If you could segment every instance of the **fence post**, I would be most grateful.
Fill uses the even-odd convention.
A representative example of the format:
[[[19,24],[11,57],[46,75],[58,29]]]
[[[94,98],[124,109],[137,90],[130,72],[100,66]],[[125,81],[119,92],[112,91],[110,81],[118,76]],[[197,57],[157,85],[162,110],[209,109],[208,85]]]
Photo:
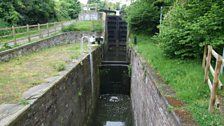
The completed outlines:
[[[218,55],[218,58],[216,62],[215,73],[215,74],[212,87],[210,99],[209,108],[209,112],[213,112],[215,102],[216,98],[216,93],[219,81],[220,70],[222,62],[222,59],[220,55]]]
[[[223,69],[224,65],[222,63],[221,67],[221,71],[220,69],[221,72],[221,76],[223,73]],[[222,58],[224,58],[224,47],[223,49]]]
[[[31,42],[31,39],[29,29],[29,25],[27,23],[27,30],[28,38],[28,42]]]
[[[40,24],[38,22],[38,26],[39,38],[42,38],[41,27],[40,29]]]
[[[207,82],[208,80],[209,70],[211,59],[212,51],[212,47],[210,46],[208,46],[208,52],[206,65],[205,69],[205,73],[204,82]],[[205,59],[206,61],[206,58]]]
[[[12,34],[14,42],[14,46],[15,45],[17,44],[16,39],[16,33],[15,28],[16,27],[12,26]]]
[[[63,23],[65,22],[61,21],[61,31],[63,29],[64,25]]]
[[[205,45],[204,48],[203,59],[202,63],[202,67],[205,68],[206,62],[206,55],[207,49],[207,45]]]
[[[47,32],[48,38],[50,36],[49,27],[49,23],[47,23]]]
[[[55,34],[56,32],[57,29],[56,28],[56,22],[54,22]]]

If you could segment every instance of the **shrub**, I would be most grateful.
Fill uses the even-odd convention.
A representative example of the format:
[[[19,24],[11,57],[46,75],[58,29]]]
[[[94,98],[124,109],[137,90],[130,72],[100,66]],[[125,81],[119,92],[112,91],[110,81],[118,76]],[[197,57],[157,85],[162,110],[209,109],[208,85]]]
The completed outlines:
[[[68,26],[63,28],[62,31],[64,32],[75,31],[79,31],[79,29],[77,29],[75,24],[74,23]]]
[[[158,37],[164,50],[165,54],[171,57],[188,58],[195,58],[200,56],[203,52],[203,46],[210,44],[217,49],[221,49],[224,44],[224,7],[223,9],[224,3],[222,0],[213,1],[211,0],[206,0],[202,2],[197,1],[183,2],[176,2],[166,15],[162,26],[160,35]]]
[[[129,6],[126,10],[127,16],[127,20],[129,27],[132,32],[145,33],[153,34],[157,32],[158,30],[157,26],[159,23],[160,10],[156,3],[158,2],[155,0],[138,0]]]
[[[63,63],[58,63],[54,65],[54,69],[58,71],[59,72],[65,70],[65,64]]]

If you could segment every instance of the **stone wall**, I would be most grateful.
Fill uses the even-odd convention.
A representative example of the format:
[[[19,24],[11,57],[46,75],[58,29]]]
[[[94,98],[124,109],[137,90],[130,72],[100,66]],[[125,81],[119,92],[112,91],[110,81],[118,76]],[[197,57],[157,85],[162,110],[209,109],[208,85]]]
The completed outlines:
[[[163,97],[157,87],[158,86],[156,74],[155,73],[151,68],[135,51],[131,51],[131,62],[132,68],[131,89],[131,95],[133,111],[134,114],[135,126],[173,126],[180,125],[179,120],[179,119],[175,114],[174,112],[169,112],[168,109],[168,104],[167,100]]]
[[[99,86],[98,67],[101,62],[101,49],[97,48],[92,52],[93,62],[93,86],[91,83],[90,55],[86,55],[83,59],[81,59],[75,63],[71,64],[67,70],[63,72],[60,77],[47,85],[34,87],[30,89],[32,95],[25,98],[31,103],[20,108],[17,112],[11,115],[6,116],[4,119],[0,120],[0,125],[21,126],[85,126],[90,119],[93,111],[95,107],[96,98],[98,97],[99,93]],[[35,89],[40,91],[35,93]],[[5,115],[1,113],[0,115]],[[38,88],[42,87],[42,89]]]
[[[47,48],[58,45],[62,44],[78,42],[82,42],[81,41],[82,36],[101,36],[101,33],[91,32],[66,32],[68,33],[63,33],[59,35],[57,35],[53,37],[39,41],[31,43],[29,43],[25,45],[12,49],[2,52],[0,52],[0,62],[5,61],[9,61],[11,58],[28,54],[31,52],[36,51],[40,49]]]

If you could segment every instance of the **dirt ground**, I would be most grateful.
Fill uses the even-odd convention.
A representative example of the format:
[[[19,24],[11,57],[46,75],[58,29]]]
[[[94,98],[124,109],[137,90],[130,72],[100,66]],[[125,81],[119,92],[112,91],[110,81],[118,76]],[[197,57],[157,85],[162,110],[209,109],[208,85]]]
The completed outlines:
[[[184,107],[184,103],[179,100],[178,100],[173,97],[167,96],[166,98],[168,102],[171,106],[175,107],[175,110],[174,111],[178,117],[179,117],[181,122],[185,125],[192,126],[197,126],[197,125],[193,119],[191,114],[185,110],[181,108]]]

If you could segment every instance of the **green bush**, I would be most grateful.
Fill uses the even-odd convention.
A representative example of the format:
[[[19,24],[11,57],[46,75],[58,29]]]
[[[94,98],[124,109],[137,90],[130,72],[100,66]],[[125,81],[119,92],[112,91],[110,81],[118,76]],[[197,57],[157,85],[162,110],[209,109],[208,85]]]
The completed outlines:
[[[63,28],[62,31],[65,32],[74,31],[78,31],[80,30],[76,28],[76,23],[75,25],[74,23],[70,25]]]
[[[156,3],[159,3],[155,0],[138,0],[130,5],[126,10],[127,16],[127,20],[129,27],[132,32],[142,33],[146,33],[153,34],[157,32],[158,32],[158,30],[157,26],[159,23],[160,10],[159,8],[160,4],[158,7]]]
[[[224,2],[221,0],[211,1],[213,0],[205,0],[202,2],[197,1],[183,2],[176,2],[173,6],[168,12],[165,16],[165,19],[161,27],[161,31],[158,37],[164,50],[165,54],[171,57],[186,58],[193,58],[200,57],[203,51],[203,46],[208,45],[212,45],[214,48],[219,49],[223,47],[224,43]]]
[[[58,64],[54,64],[54,69],[58,71],[59,72],[65,70],[65,64],[63,63],[56,63]]]
[[[0,20],[0,28],[8,27],[9,25],[10,24],[6,22],[1,19]]]
[[[77,0],[2,0],[0,3],[0,15],[1,19],[11,24],[16,25],[21,25],[42,23],[51,22],[59,20],[73,19],[77,18],[81,10],[80,2]],[[1,28],[1,23],[0,26]]]

